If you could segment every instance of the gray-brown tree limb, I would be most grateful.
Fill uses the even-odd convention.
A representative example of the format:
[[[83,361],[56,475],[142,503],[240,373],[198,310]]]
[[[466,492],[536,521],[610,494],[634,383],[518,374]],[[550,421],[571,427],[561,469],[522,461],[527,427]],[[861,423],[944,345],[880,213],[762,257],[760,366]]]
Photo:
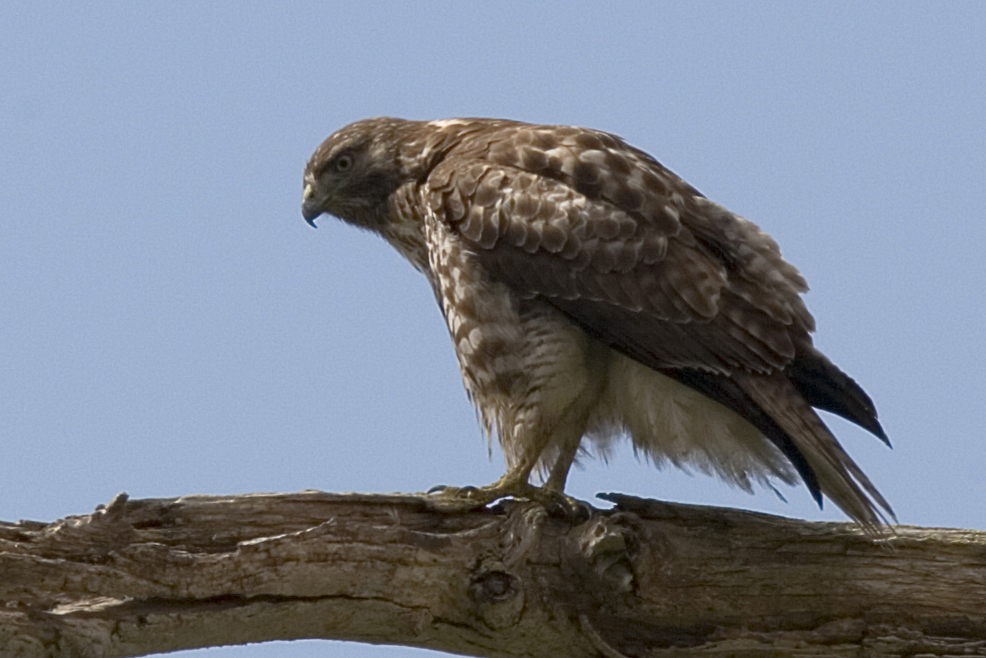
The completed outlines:
[[[128,500],[124,494],[92,514],[43,523],[0,524],[0,656],[24,658],[97,658],[147,655],[187,648],[302,638],[340,639],[413,646],[482,657],[763,656],[903,656],[986,655],[986,532],[902,527],[882,538],[869,537],[850,524],[811,523],[740,511],[670,504],[611,494],[606,497],[617,505],[578,523],[557,518],[536,504],[513,500],[470,511],[441,509],[428,496],[304,493]]]

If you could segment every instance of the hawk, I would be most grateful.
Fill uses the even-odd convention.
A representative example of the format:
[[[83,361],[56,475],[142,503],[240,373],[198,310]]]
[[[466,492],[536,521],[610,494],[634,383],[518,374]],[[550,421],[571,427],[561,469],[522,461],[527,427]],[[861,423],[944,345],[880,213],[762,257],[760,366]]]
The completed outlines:
[[[583,128],[492,119],[451,119],[424,122],[374,117],[351,124],[330,135],[311,156],[304,173],[302,215],[312,226],[323,212],[380,235],[428,279],[447,322],[465,387],[487,434],[497,437],[507,460],[507,473],[496,483],[467,493],[487,501],[504,496],[562,496],[568,473],[584,442],[604,452],[617,437],[629,436],[635,449],[659,466],[668,463],[713,474],[748,491],[756,484],[803,482],[820,506],[824,494],[861,525],[874,529],[893,513],[888,503],[836,440],[813,407],[841,415],[889,444],[870,397],[811,343],[815,323],[801,297],[808,287],[800,272],[782,258],[776,242],[755,225],[709,200],[649,155],[611,134]],[[532,472],[543,476],[543,488],[530,484]]]

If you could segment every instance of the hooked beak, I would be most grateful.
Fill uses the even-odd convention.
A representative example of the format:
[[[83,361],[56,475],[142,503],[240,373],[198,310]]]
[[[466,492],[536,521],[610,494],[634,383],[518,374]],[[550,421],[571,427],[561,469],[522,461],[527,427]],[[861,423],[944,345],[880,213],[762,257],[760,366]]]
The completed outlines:
[[[315,196],[313,187],[311,183],[307,183],[303,191],[302,214],[304,219],[311,227],[316,228],[315,219],[323,213]]]

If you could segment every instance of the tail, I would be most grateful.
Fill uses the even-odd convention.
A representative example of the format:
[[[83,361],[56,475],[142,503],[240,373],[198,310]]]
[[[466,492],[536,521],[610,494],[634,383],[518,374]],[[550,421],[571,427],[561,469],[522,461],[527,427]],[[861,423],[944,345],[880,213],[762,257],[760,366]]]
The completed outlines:
[[[854,461],[849,456],[815,412],[813,406],[833,411],[862,426],[886,441],[886,436],[876,419],[872,403],[857,385],[819,353],[823,361],[814,369],[804,366],[793,374],[779,371],[769,375],[734,374],[733,378],[750,398],[783,430],[816,478],[819,490],[868,531],[875,532],[890,519],[897,521],[892,508]],[[826,386],[810,387],[814,371],[825,375]],[[832,372],[821,372],[830,368],[852,385],[834,379]]]

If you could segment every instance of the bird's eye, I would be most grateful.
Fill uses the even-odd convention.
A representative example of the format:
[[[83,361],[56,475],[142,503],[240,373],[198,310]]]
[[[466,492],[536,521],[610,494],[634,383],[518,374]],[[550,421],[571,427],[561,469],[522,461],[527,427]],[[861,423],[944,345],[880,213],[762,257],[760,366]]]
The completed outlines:
[[[339,173],[345,172],[351,169],[353,165],[353,157],[348,154],[343,154],[336,159],[333,165],[334,170]]]

